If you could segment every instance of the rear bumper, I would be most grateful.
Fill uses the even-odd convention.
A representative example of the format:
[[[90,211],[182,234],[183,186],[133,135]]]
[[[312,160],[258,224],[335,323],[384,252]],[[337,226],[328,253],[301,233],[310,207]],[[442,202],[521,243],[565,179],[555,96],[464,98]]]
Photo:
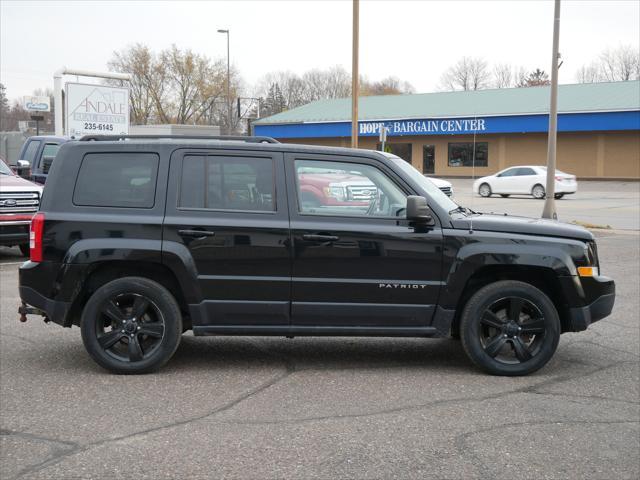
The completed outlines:
[[[23,302],[45,312],[48,319],[62,326],[71,326],[64,323],[71,304],[66,302],[58,301],[50,299],[39,293],[35,290],[31,288],[20,285],[19,289],[20,297]]]
[[[583,285],[588,304],[584,306],[570,308],[571,331],[577,332],[587,329],[591,324],[608,316],[612,311],[615,301],[615,284],[613,280],[607,277],[583,278]]]

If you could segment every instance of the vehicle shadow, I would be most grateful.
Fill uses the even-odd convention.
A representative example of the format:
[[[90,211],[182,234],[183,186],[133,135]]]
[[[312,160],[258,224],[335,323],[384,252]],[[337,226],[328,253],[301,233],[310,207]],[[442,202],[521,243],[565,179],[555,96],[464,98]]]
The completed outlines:
[[[166,368],[172,370],[192,370],[218,368],[243,363],[249,368],[253,365],[268,366],[278,366],[293,370],[325,370],[398,368],[417,367],[433,369],[462,370],[468,371],[473,368],[463,351],[460,342],[448,339],[347,337],[298,337],[292,340],[280,337],[197,337],[185,335],[178,350]]]

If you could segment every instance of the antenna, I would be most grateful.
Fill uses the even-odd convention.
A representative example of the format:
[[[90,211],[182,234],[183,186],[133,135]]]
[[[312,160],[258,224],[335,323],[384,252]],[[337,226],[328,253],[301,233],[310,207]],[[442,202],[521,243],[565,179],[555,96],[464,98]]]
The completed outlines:
[[[475,194],[473,186],[475,182],[475,167],[476,145],[476,140],[477,128],[474,128],[473,133],[472,159],[472,179],[471,188],[472,192],[471,201],[471,208],[472,212],[470,218],[469,233],[472,234],[473,232],[473,210],[474,204]],[[477,127],[477,112],[474,116],[474,121],[473,125]]]

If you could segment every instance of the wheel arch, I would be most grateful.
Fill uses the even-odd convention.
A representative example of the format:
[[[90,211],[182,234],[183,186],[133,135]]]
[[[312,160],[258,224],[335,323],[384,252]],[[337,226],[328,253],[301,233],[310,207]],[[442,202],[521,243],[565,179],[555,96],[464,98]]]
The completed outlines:
[[[71,303],[64,326],[79,325],[82,312],[86,303],[96,290],[112,280],[131,276],[147,278],[156,282],[163,286],[173,294],[180,308],[186,328],[190,328],[190,322],[188,305],[181,285],[173,271],[165,265],[156,262],[134,261],[107,261],[94,264],[89,268]]]
[[[561,322],[562,332],[571,331],[571,324],[568,301],[564,293],[560,280],[552,268],[544,266],[520,265],[487,265],[476,270],[466,281],[455,306],[455,312],[450,331],[455,335],[459,334],[460,319],[463,308],[472,295],[485,286],[503,280],[514,280],[529,284],[537,288],[547,295],[555,306]]]

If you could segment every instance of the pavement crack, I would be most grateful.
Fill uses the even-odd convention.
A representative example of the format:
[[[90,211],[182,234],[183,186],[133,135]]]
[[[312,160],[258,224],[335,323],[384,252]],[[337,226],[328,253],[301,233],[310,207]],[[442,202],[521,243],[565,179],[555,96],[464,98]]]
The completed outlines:
[[[553,421],[547,420],[536,421],[514,422],[475,429],[471,431],[460,434],[454,437],[453,444],[460,455],[467,455],[473,457],[475,466],[479,471],[481,478],[495,478],[497,474],[488,467],[480,456],[476,455],[474,451],[468,447],[467,443],[470,437],[477,435],[503,429],[518,427],[518,428],[536,426],[565,425],[610,425],[633,424],[640,424],[640,421],[636,419],[632,420],[623,420],[557,420]]]
[[[65,458],[106,444],[124,441],[137,437],[203,420],[228,410],[234,407],[240,403],[270,388],[290,375],[294,370],[294,365],[287,361],[282,360],[285,368],[280,373],[270,380],[262,383],[207,413],[198,416],[135,432],[118,437],[110,438],[88,443],[83,445],[79,444],[74,444],[74,448],[66,450],[55,456],[41,463],[19,472],[14,478],[16,479],[22,477],[27,474],[31,474],[49,467],[61,461]]]
[[[62,459],[70,455],[78,452],[82,450],[81,445],[75,442],[68,441],[51,438],[30,433],[4,429],[0,429],[0,436],[11,437],[18,437],[26,440],[49,444],[52,449],[52,453],[45,459],[39,463],[20,469],[13,478],[16,479],[35,472],[58,462]]]

